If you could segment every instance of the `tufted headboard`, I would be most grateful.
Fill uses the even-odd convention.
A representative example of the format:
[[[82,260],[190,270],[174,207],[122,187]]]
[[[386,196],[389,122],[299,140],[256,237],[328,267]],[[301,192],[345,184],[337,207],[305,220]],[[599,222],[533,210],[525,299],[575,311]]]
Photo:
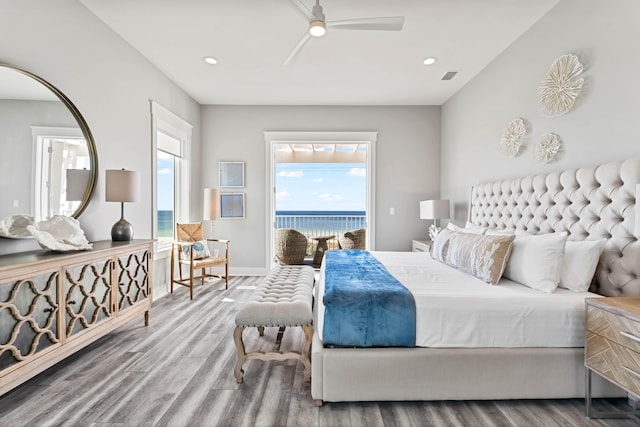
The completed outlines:
[[[512,230],[517,233],[539,234],[567,231],[570,240],[587,240],[608,239],[600,259],[591,290],[605,296],[640,296],[640,231],[636,229],[636,193],[640,179],[640,160],[636,159],[553,173],[498,181],[477,186],[472,189],[468,220],[474,224],[497,229]]]

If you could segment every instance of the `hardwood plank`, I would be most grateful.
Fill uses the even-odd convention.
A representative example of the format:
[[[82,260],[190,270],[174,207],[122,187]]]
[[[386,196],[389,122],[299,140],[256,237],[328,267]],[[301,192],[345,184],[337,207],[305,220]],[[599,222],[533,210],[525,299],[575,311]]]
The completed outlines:
[[[245,364],[245,382],[239,385],[233,376],[236,352],[232,337],[235,313],[252,292],[260,277],[233,277],[228,291],[224,291],[224,282],[215,281],[195,288],[195,300],[189,301],[187,288],[177,289],[174,293],[154,302],[150,326],[144,327],[138,322],[129,323],[8,393],[0,398],[0,425],[11,427],[43,425],[78,426],[271,426],[402,426],[406,425],[451,426],[600,426],[623,427],[638,425],[638,419],[586,420],[583,399],[494,401],[374,402],[326,403],[321,407],[315,407],[310,395],[310,384],[304,381],[302,364],[294,360],[278,362],[250,361]],[[244,336],[248,350],[271,350],[278,328],[267,328],[262,338],[255,328],[248,328]],[[304,337],[300,328],[287,328],[282,341],[282,350],[301,348]],[[625,399],[594,399],[594,409],[610,411],[624,407]]]

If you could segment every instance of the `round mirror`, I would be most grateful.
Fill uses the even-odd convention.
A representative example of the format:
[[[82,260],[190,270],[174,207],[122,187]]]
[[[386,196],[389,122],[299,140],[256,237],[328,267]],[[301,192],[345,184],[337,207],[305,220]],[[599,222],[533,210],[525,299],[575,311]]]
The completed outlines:
[[[59,214],[78,218],[88,204],[97,180],[97,153],[94,141],[87,123],[74,105],[62,92],[40,77],[10,65],[0,64],[0,219],[15,215],[28,215],[39,221]]]

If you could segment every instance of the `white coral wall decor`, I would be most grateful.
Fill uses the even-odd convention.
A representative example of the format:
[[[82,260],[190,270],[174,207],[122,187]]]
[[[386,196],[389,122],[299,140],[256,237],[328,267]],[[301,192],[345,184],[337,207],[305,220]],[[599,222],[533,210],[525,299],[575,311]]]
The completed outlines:
[[[564,114],[572,108],[576,99],[580,92],[584,82],[584,78],[578,78],[584,69],[577,56],[570,54],[566,54],[554,60],[546,76],[542,81],[539,88],[539,99],[543,106],[544,113],[549,116],[556,116]]]
[[[500,148],[505,157],[511,158],[515,157],[518,153],[522,144],[522,140],[527,132],[526,126],[524,120],[520,118],[514,118],[505,126],[500,143]]]
[[[557,154],[562,148],[562,144],[557,134],[549,133],[544,135],[541,139],[536,145],[534,151],[534,157],[538,162],[543,163],[548,163],[554,160]]]

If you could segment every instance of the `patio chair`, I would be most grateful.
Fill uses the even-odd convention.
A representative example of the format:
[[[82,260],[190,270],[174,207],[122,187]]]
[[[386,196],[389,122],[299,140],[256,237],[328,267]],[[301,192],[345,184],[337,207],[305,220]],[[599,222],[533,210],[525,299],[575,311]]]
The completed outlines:
[[[275,256],[279,264],[284,265],[288,265],[303,264],[307,250],[308,240],[305,235],[293,229],[277,229],[275,239]]]
[[[366,249],[366,229],[358,229],[357,230],[347,231],[342,235],[338,237],[338,242],[341,249]]]

